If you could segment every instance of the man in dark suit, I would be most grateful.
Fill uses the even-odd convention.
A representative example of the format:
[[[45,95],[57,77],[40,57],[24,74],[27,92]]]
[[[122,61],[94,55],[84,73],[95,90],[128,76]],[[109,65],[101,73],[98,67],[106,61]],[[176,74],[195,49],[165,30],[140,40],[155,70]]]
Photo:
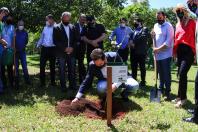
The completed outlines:
[[[54,43],[56,46],[56,52],[58,59],[59,57],[60,73],[60,80],[62,91],[65,91],[67,87],[66,88],[66,83],[65,68],[66,68],[65,64],[67,63],[68,70],[69,88],[70,89],[76,89],[76,84],[75,65],[75,56],[76,40],[77,42],[76,36],[77,36],[75,28],[72,24],[70,24],[71,17],[71,13],[69,12],[63,12],[62,15],[61,19],[62,19],[61,23],[54,27],[53,34],[53,39]]]
[[[84,80],[86,73],[86,71],[84,63],[84,59],[86,48],[86,43],[85,45],[84,41],[81,40],[81,34],[82,30],[85,26],[84,27],[86,20],[86,16],[85,14],[81,14],[79,18],[79,20],[75,25],[76,30],[78,35],[77,41],[76,54],[76,60],[78,61],[78,65],[79,79],[79,83],[82,83],[83,79]]]
[[[140,84],[141,86],[145,86],[146,81],[145,80],[146,76],[145,59],[146,61],[147,45],[149,36],[149,32],[147,28],[143,26],[142,20],[138,18],[137,17],[134,21],[134,32],[135,33],[131,34],[130,41],[131,39],[130,52],[130,57],[132,73],[132,77],[135,79],[137,79],[137,73],[138,65],[139,65],[141,73],[141,80]]]

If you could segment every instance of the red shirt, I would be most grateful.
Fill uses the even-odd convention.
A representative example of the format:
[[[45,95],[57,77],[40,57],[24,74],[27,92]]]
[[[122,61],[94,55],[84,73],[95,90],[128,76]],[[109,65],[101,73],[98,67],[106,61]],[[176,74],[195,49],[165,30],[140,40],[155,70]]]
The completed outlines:
[[[191,19],[190,19],[187,25],[185,26],[180,23],[177,24],[175,34],[175,41],[173,51],[175,55],[177,53],[177,49],[179,44],[185,44],[191,47],[192,50],[195,56],[196,52],[195,47],[195,38],[196,24],[195,20]]]

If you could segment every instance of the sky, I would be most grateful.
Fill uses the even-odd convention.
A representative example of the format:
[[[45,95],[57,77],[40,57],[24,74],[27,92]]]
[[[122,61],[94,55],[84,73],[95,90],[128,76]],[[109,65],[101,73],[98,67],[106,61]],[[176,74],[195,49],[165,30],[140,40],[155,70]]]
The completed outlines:
[[[186,4],[186,0],[149,0],[151,8],[155,8],[159,9],[162,8],[174,7],[179,3],[181,3]],[[129,6],[131,2],[129,1],[131,0],[128,0],[128,4]]]

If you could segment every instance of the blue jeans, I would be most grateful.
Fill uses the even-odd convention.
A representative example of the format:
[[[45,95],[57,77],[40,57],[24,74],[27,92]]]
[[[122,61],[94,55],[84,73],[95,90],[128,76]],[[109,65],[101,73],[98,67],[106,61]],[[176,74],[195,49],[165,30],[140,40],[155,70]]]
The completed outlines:
[[[165,94],[168,95],[170,94],[171,88],[171,60],[172,58],[171,57],[166,59],[161,60],[157,60],[157,70],[159,74],[160,82],[159,88],[161,89],[162,93],[164,93],[164,84],[166,88],[165,90]]]
[[[131,92],[136,91],[139,89],[139,85],[137,81],[131,77],[128,77],[127,81],[124,83],[112,83],[115,85],[117,89],[120,88],[124,88],[123,93],[124,91],[124,96],[127,97],[128,97],[128,96]],[[103,93],[105,93],[107,90],[107,81],[105,80],[99,80],[97,86],[97,88],[98,92]]]
[[[19,59],[21,62],[22,67],[25,80],[26,81],[30,80],[29,79],[29,75],[28,71],[27,66],[26,54],[25,51],[18,51],[20,52],[16,52],[16,59],[15,57],[16,65],[16,76],[19,77]]]
[[[69,87],[71,89],[76,89],[76,81],[75,66],[75,58],[73,56],[67,55],[65,56],[67,57],[60,57],[59,59],[59,63],[60,67],[59,65],[60,77],[60,82],[62,90],[63,90],[67,88],[66,85],[66,78],[65,74],[66,68],[66,64],[67,62],[68,71],[67,69],[68,73]]]

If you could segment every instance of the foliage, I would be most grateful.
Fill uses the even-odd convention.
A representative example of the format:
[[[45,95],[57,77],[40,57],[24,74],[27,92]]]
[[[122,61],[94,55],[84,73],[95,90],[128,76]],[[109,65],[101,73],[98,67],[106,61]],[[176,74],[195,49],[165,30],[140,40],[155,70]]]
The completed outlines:
[[[54,15],[58,23],[60,21],[60,17],[62,12],[66,11],[70,11],[72,13],[73,21],[73,22],[77,21],[77,19],[80,13],[95,15],[96,17],[101,16],[106,13],[103,12],[111,11],[110,12],[118,10],[124,6],[122,5],[126,0],[75,0],[55,0],[57,1],[51,0],[46,1],[42,0],[1,0],[0,3],[0,7],[5,6],[9,8],[15,19],[15,21],[20,19],[24,19],[26,23],[28,29],[32,31],[38,31],[42,25],[43,25],[45,20],[45,16],[51,13],[52,14]],[[116,8],[114,9],[109,9],[111,8]]]
[[[157,10],[153,9],[150,9],[148,2],[143,2],[141,3],[137,3],[129,6],[124,9],[122,10],[124,11],[122,11],[126,18],[129,18],[129,24],[132,26],[134,18],[138,17],[139,18],[143,20],[144,26],[149,27],[147,28],[152,29],[154,24],[155,24],[156,21],[154,20],[156,20],[155,15]]]

